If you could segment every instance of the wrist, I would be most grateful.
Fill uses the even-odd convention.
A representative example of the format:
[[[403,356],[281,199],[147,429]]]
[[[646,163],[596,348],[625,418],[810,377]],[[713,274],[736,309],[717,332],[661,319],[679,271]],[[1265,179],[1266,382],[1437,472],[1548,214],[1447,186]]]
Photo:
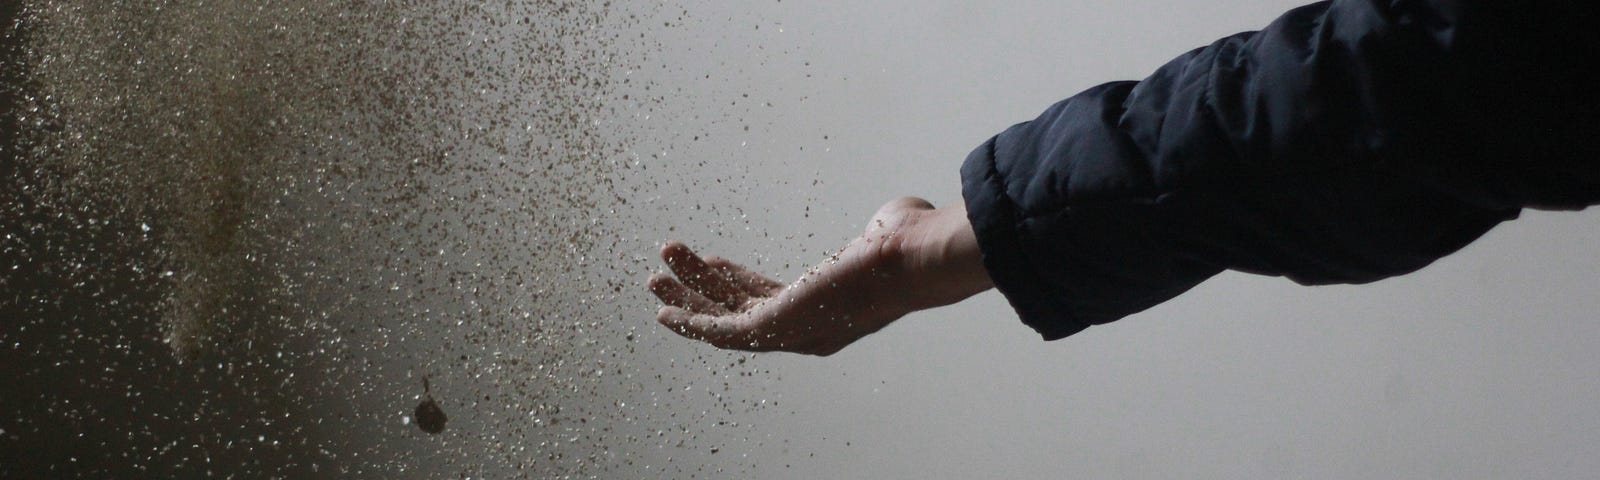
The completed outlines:
[[[952,304],[992,288],[993,284],[982,262],[982,255],[974,232],[967,218],[964,206],[959,205],[942,208],[915,211],[908,217],[900,236],[899,251],[894,257],[899,263],[909,285],[911,309],[918,310]]]

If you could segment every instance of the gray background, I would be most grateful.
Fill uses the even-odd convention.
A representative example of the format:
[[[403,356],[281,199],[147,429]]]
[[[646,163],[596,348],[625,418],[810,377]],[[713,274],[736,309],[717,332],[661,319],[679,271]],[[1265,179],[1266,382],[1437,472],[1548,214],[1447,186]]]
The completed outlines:
[[[792,477],[988,478],[1571,478],[1600,468],[1593,451],[1600,446],[1600,385],[1593,373],[1600,357],[1594,281],[1600,273],[1593,247],[1600,238],[1595,215],[1530,212],[1459,253],[1413,275],[1364,286],[1300,287],[1282,279],[1227,273],[1153,310],[1054,343],[1040,342],[993,292],[947,309],[918,313],[832,358],[762,358],[783,377],[766,388],[796,410],[791,416],[761,420],[761,430],[798,439],[832,460],[796,464]],[[811,250],[839,245],[879,202],[908,193],[946,204],[960,197],[956,169],[970,148],[1011,123],[1032,118],[1048,104],[1103,81],[1140,78],[1176,54],[1238,31],[1258,29],[1297,1],[935,2],[791,2],[712,7],[688,30],[738,28],[719,19],[755,9],[761,29],[725,39],[695,31],[669,63],[731,79],[692,89],[691,99],[711,104],[735,91],[776,100],[776,108],[745,115],[771,124],[769,135],[751,135],[763,148],[731,160],[758,185],[812,173],[824,183],[780,192],[750,191],[738,198],[773,210],[752,222],[756,230],[778,234],[823,233],[803,245]],[[739,233],[693,242],[735,256],[747,251],[783,256]],[[797,78],[781,68],[810,61],[809,78]],[[728,159],[718,145],[684,155]],[[828,220],[792,218],[803,203]]]

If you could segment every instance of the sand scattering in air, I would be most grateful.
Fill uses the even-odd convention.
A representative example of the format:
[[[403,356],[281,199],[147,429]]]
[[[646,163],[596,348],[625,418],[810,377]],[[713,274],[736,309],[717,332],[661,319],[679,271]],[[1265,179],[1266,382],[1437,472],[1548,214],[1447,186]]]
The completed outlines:
[[[540,478],[679,475],[705,468],[700,462],[671,461],[743,430],[726,419],[745,407],[732,398],[685,390],[670,372],[684,364],[653,365],[640,351],[656,347],[659,332],[638,333],[652,308],[637,285],[651,254],[637,235],[642,207],[626,183],[639,139],[621,120],[666,99],[630,76],[648,58],[658,5],[558,0],[490,2],[398,1],[39,1],[22,2],[20,50],[4,88],[16,93],[15,136],[6,138],[3,275],[3,373],[19,384],[0,400],[0,445],[48,445],[35,456],[0,468],[0,474],[78,475],[364,477],[395,473],[422,478],[501,476]],[[448,429],[434,417],[414,426],[419,403],[448,414]],[[432,379],[427,397],[416,388],[422,378]]]

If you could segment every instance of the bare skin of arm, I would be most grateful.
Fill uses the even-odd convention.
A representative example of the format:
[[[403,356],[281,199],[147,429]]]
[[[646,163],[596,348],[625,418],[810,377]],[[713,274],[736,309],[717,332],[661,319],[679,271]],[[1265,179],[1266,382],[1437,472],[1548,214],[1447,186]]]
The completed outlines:
[[[660,253],[674,275],[659,273],[650,277],[649,288],[665,305],[658,311],[657,320],[677,333],[721,348],[754,351],[780,351],[827,356],[915,311],[952,304],[992,287],[963,205],[936,209],[923,199],[907,197],[888,202],[870,219],[865,232],[832,257],[811,268],[794,283],[786,285],[720,257],[698,255],[680,242],[668,242]]]

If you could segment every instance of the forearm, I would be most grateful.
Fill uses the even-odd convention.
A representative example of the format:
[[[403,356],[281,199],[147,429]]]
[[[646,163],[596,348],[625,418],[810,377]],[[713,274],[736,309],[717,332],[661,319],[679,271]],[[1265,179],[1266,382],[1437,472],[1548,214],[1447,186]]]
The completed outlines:
[[[964,194],[993,280],[1023,320],[1051,340],[1148,309],[1225,270],[1284,276],[1302,284],[1365,283],[1413,271],[1465,245],[1526,205],[1572,207],[1598,202],[1593,135],[1583,135],[1573,118],[1592,118],[1578,100],[1593,87],[1568,67],[1598,57],[1581,55],[1558,35],[1592,30],[1536,28],[1556,24],[1561,2],[1419,1],[1334,0],[1292,10],[1261,31],[1231,36],[1180,56],[1140,82],[1115,82],[1092,88],[1049,108],[1035,120],[1014,126],[974,150],[963,168]],[[1521,79],[1537,71],[1540,82]]]

